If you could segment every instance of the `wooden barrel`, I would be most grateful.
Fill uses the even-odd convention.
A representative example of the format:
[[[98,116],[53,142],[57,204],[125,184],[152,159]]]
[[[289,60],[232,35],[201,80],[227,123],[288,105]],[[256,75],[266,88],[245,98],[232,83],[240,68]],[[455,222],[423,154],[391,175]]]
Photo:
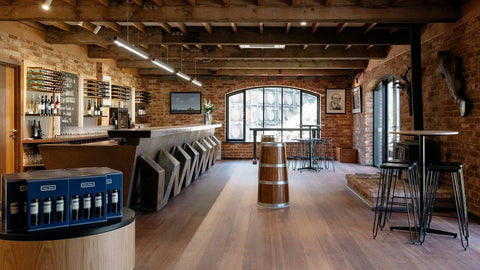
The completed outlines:
[[[261,142],[274,142],[275,140],[275,136],[273,135],[262,135],[261,140]]]
[[[263,142],[261,145],[261,151],[258,174],[258,205],[261,206],[273,208],[282,208],[290,206],[289,201],[288,178],[286,160],[286,148],[285,143],[267,142]]]

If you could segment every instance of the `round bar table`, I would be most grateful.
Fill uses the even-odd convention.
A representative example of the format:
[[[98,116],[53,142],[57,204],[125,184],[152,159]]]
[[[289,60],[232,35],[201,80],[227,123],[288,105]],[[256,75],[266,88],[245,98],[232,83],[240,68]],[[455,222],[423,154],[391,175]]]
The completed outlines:
[[[419,188],[420,193],[419,204],[419,214],[420,228],[418,228],[421,235],[425,233],[431,233],[445,235],[449,235],[455,237],[458,235],[455,233],[447,232],[433,229],[425,228],[423,222],[426,217],[424,200],[425,198],[425,180],[426,176],[425,155],[425,136],[440,136],[457,135],[460,133],[457,131],[433,130],[410,130],[406,131],[392,131],[388,133],[395,134],[411,136],[419,136],[419,168],[421,172],[419,176],[421,184]],[[390,227],[391,230],[409,230],[409,228],[401,227]]]
[[[135,212],[128,208],[123,208],[123,218],[110,219],[105,223],[99,223],[31,232],[0,232],[0,269],[9,269],[24,270],[39,269],[58,270],[63,269],[76,270],[99,269],[132,270],[135,266]]]

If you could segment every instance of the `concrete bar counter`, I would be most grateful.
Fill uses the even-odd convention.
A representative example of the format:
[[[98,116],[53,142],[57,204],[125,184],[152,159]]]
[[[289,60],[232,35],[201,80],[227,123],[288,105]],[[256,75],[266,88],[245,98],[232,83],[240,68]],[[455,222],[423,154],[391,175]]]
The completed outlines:
[[[159,166],[160,158],[164,156],[170,157],[169,152],[176,146],[182,146],[186,143],[191,144],[203,138],[211,136],[220,125],[193,125],[191,126],[153,127],[138,129],[127,129],[109,130],[108,135],[116,141],[101,142],[81,145],[59,144],[39,146],[40,152],[44,161],[46,169],[54,169],[105,166],[122,171],[124,175],[123,188],[123,205],[137,207],[140,199],[140,186],[142,181],[153,181],[157,179],[148,179],[160,176],[152,176],[149,170],[153,167],[159,174],[164,166],[169,167],[170,165]],[[171,164],[172,168],[165,168],[165,179],[167,179],[175,168],[177,160],[172,159]],[[167,184],[172,184],[169,180]]]

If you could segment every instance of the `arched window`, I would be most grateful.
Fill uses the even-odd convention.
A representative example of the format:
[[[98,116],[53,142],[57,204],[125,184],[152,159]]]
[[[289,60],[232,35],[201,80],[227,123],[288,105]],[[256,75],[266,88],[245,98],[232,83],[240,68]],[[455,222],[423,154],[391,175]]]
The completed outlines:
[[[270,86],[246,89],[227,94],[226,102],[227,110],[227,119],[226,124],[227,126],[226,141],[253,142],[253,133],[249,130],[254,127],[273,128],[298,128],[303,124],[320,124],[320,104],[319,95],[308,91],[289,87]],[[282,138],[284,142],[304,136],[308,133],[302,134],[298,131],[269,132],[269,134],[275,134],[278,139]]]

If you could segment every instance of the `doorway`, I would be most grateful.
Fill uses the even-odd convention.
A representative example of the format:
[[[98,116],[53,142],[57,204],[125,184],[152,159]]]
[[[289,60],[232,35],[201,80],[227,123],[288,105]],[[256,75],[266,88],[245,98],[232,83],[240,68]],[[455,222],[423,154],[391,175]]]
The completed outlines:
[[[7,64],[0,62],[0,173],[11,173],[20,171],[20,152],[21,140],[19,131],[20,129],[20,103],[20,68],[19,66]]]
[[[373,120],[374,128],[374,153],[373,158],[375,167],[378,167],[390,158],[394,158],[394,151],[395,143],[399,141],[399,135],[390,134],[391,131],[400,131],[400,89],[396,83],[397,81],[393,76],[389,76],[380,82],[377,86],[374,92],[374,122]]]

